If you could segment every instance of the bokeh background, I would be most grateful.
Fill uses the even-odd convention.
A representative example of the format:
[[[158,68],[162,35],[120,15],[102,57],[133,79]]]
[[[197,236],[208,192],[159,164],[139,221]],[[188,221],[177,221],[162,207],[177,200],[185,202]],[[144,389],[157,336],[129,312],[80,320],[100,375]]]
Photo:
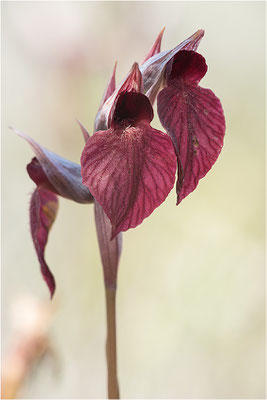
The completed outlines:
[[[104,398],[106,393],[105,336],[106,332],[103,279],[94,224],[93,207],[61,199],[58,217],[51,231],[46,253],[48,262],[56,278],[58,288],[51,306],[48,291],[41,277],[29,230],[28,212],[30,195],[34,187],[24,168],[33,155],[28,145],[7,128],[10,124],[28,134],[44,146],[78,163],[83,146],[83,139],[75,118],[80,119],[90,132],[98,106],[115,61],[118,61],[118,82],[122,79],[134,61],[142,61],[162,27],[166,27],[161,49],[172,48],[200,28],[206,29],[198,51],[205,56],[209,69],[201,85],[212,89],[221,100],[224,108],[227,126],[224,148],[216,164],[194,192],[176,208],[174,190],[165,203],[137,228],[125,233],[118,279],[117,319],[119,376],[121,396],[127,398],[264,398],[264,141],[265,85],[264,64],[265,2],[215,2],[2,2],[2,9],[2,219],[3,223],[2,286],[2,342],[4,360],[12,349],[17,321],[12,310],[22,297],[30,296],[52,308],[53,316],[48,328],[48,335],[56,357],[46,357],[34,365],[20,389],[18,398]],[[20,324],[27,320],[28,307],[20,308]],[[161,129],[156,117],[151,125]]]

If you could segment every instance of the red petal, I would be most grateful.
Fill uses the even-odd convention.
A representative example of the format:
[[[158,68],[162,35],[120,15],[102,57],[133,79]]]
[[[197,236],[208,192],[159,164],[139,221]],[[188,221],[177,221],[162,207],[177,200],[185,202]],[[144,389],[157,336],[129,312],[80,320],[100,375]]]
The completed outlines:
[[[219,99],[215,96],[211,90],[198,87],[194,78],[193,83],[186,71],[183,71],[180,75],[186,79],[170,79],[167,87],[160,92],[158,96],[158,114],[162,124],[170,135],[177,151],[183,172],[183,176],[177,184],[177,205],[191,192],[195,189],[200,179],[205,176],[215,162],[222,148],[225,129],[225,121],[222,107]],[[189,68],[197,81],[203,72],[203,65],[201,62],[199,73],[196,72],[193,62]]]
[[[96,132],[88,141],[83,151],[81,159],[83,184],[87,186],[95,198],[103,208],[112,223],[112,238],[121,231],[125,231],[138,225],[147,217],[164,201],[174,184],[176,167],[176,158],[171,140],[167,135],[150,127],[149,122],[140,122],[134,126],[118,129],[110,128],[109,130]]]
[[[110,240],[112,232],[112,227],[108,218],[101,207],[96,200],[95,203],[95,218],[97,234],[103,269],[105,285],[106,288],[110,288],[115,289],[117,284],[117,274],[118,268],[122,245],[122,233],[119,233],[114,239]]]
[[[182,80],[188,83],[193,83],[197,84],[204,76],[206,73],[208,68],[206,64],[205,58],[200,54],[193,51],[185,51],[183,50],[176,54],[173,59],[169,67],[171,67],[167,71],[168,75],[167,80],[167,85],[171,85],[171,80],[175,79]]]
[[[111,122],[111,127],[113,128],[126,127],[130,125],[134,125],[141,121],[151,122],[154,116],[153,109],[150,103],[148,98],[144,95],[140,93],[132,92],[125,92],[120,95],[116,103],[116,107],[113,114],[113,118]]]
[[[38,258],[41,268],[42,275],[48,286],[52,297],[54,293],[55,289],[55,281],[53,276],[45,260],[44,255],[45,248],[48,238],[48,234],[53,223],[56,217],[57,212],[58,208],[58,200],[56,195],[47,190],[40,188],[36,188],[32,196],[30,206],[30,221],[31,231],[32,237]]]
[[[141,64],[141,65],[145,63],[148,59],[159,53],[161,49],[161,44],[162,38],[165,28],[166,27],[164,27],[159,34],[152,47]]]

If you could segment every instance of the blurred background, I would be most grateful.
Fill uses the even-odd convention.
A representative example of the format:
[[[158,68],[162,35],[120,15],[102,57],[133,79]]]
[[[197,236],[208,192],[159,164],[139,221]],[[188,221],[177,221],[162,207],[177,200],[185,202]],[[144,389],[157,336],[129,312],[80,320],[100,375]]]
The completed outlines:
[[[58,284],[54,300],[50,303],[48,290],[41,277],[29,229],[29,202],[34,186],[24,169],[33,156],[29,146],[7,128],[12,125],[60,155],[78,162],[84,143],[75,118],[79,118],[91,133],[98,106],[115,61],[118,60],[117,83],[123,78],[134,61],[142,61],[162,27],[166,26],[162,46],[163,50],[172,48],[200,28],[206,31],[198,50],[206,59],[209,69],[200,86],[211,88],[221,100],[224,108],[227,127],[224,148],[216,164],[194,192],[176,208],[175,192],[140,226],[124,234],[123,249],[119,271],[117,305],[118,362],[121,397],[127,398],[264,398],[264,115],[265,111],[264,36],[264,2],[2,2],[2,9],[2,219],[3,223],[2,256],[2,352],[4,362],[14,349],[13,343],[20,340],[17,324],[23,326],[33,307],[25,304],[25,297],[47,309],[52,318],[45,318],[45,333],[56,357],[44,357],[25,375],[17,396],[21,398],[106,398],[105,336],[106,329],[103,279],[94,223],[93,207],[61,199],[58,217],[50,233],[46,256]],[[151,125],[161,129],[156,116]]]

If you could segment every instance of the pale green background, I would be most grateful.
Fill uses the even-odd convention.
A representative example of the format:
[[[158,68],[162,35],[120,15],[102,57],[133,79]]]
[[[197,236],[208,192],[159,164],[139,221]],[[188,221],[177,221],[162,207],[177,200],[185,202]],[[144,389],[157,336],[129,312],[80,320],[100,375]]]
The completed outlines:
[[[84,142],[74,118],[79,118],[92,132],[94,117],[114,63],[118,60],[118,80],[122,79],[134,61],[141,61],[161,29],[166,26],[162,49],[172,48],[200,28],[206,32],[198,51],[205,56],[209,70],[201,85],[212,89],[221,100],[225,111],[227,129],[223,151],[212,171],[200,183],[197,189],[176,208],[174,190],[165,202],[140,227],[125,233],[118,282],[118,358],[121,395],[126,398],[264,398],[264,90],[264,2],[11,2],[2,3],[3,40],[2,101],[3,228],[2,287],[3,355],[7,351],[12,330],[10,314],[11,305],[22,293],[30,293],[46,302],[50,296],[41,277],[29,230],[28,213],[30,194],[34,187],[24,168],[33,156],[29,146],[7,129],[8,125],[14,126],[61,155],[78,162]],[[105,315],[103,282],[94,224],[93,207],[75,204],[61,198],[59,214],[50,236],[46,257],[58,283],[55,297],[56,313],[49,334],[60,361],[60,373],[56,376],[51,360],[45,360],[27,380],[20,394],[22,398],[102,398],[106,396],[105,335]],[[161,128],[155,118],[151,125]]]

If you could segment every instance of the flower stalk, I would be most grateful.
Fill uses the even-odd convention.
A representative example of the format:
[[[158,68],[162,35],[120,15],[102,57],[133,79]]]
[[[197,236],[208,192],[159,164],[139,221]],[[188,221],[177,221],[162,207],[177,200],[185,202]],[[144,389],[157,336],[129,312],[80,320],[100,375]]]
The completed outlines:
[[[106,306],[107,332],[106,347],[107,370],[108,380],[108,395],[109,399],[119,399],[119,392],[117,374],[116,334],[116,297],[117,275],[122,243],[122,233],[118,234],[116,238],[110,241],[111,232],[112,228],[110,223],[101,206],[95,201],[95,218],[97,234],[103,269],[103,273],[105,286]]]
[[[119,388],[117,376],[117,362],[116,339],[116,288],[105,288],[106,298],[106,305],[107,327],[106,354],[107,360],[108,384],[108,395],[109,399],[119,399]]]

